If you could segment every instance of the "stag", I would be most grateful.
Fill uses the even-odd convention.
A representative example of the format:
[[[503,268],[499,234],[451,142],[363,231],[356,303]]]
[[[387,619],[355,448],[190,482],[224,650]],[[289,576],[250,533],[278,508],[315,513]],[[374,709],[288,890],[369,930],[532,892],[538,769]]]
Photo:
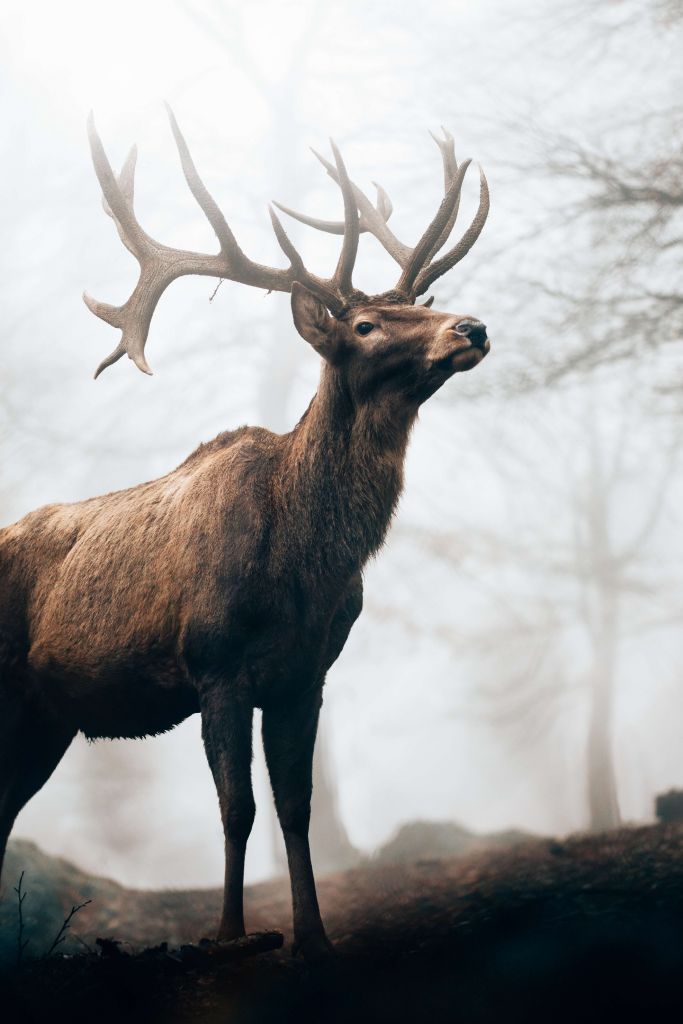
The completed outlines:
[[[276,238],[290,264],[285,270],[260,265],[246,256],[199,175],[171,110],[169,116],[187,185],[219,238],[216,255],[168,248],[143,230],[134,211],[135,147],[116,177],[90,117],[88,137],[105,207],[124,244],[140,263],[140,277],[129,299],[118,307],[83,296],[95,315],[121,331],[121,340],[95,376],[126,353],[143,372],[151,373],[143,351],[155,307],[166,286],[183,274],[205,275],[290,294],[294,327],[323,359],[318,391],[292,431],[279,436],[259,427],[240,427],[199,446],[176,470],[157,480],[88,501],[43,507],[0,531],[0,858],[17,813],[47,780],[79,730],[87,737],[141,737],[161,733],[199,711],[206,754],[216,784],[225,838],[224,906],[217,939],[228,940],[244,935],[243,882],[245,850],[255,811],[251,782],[253,709],[261,707],[264,749],[290,871],[295,943],[312,960],[330,950],[319,911],[308,843],[314,743],[326,674],[339,655],[362,606],[362,568],[383,543],[402,488],[405,451],[420,406],[454,374],[474,368],[490,349],[485,326],[472,316],[438,312],[415,300],[468,253],[484,225],[489,205],[486,179],[481,172],[479,209],[459,242],[439,257],[454,224],[468,162],[457,164],[451,135],[436,138],[443,163],[444,197],[435,216],[414,248],[400,242],[388,225],[392,204],[380,186],[374,203],[351,181],[338,148],[332,143],[333,162],[319,157],[343,196],[344,221],[323,221],[280,207],[302,222],[343,237],[334,275],[324,279],[308,271],[273,208],[269,209]],[[401,268],[395,288],[369,297],[352,285],[352,273],[361,232],[372,234]]]

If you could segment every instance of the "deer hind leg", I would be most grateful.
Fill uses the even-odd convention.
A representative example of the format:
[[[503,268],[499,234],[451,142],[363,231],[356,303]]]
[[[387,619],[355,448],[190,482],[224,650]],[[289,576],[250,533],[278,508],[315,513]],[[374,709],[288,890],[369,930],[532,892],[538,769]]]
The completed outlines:
[[[251,779],[252,733],[253,707],[230,692],[222,682],[202,689],[200,700],[203,738],[208,762],[213,775],[219,799],[225,842],[225,879],[223,912],[218,934],[218,940],[229,940],[245,935],[243,908],[243,884],[246,847],[255,816],[255,808]]]
[[[2,865],[7,842],[16,817],[32,796],[43,786],[54,770],[73,739],[76,730],[71,730],[21,701],[18,696],[2,688],[0,692],[0,881],[2,877]]]
[[[277,811],[286,847],[292,893],[293,917],[295,944],[309,961],[321,959],[328,956],[332,949],[324,930],[319,909],[311,860],[308,836],[312,788],[312,762],[320,707],[323,699],[319,690],[313,697],[309,696],[291,706],[263,709],[263,734],[264,748]]]

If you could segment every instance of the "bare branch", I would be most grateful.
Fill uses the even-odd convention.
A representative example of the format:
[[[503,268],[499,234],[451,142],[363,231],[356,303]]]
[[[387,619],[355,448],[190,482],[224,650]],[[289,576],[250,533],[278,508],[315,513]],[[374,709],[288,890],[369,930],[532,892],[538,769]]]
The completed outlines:
[[[24,928],[23,905],[26,898],[27,894],[23,889],[23,882],[25,871],[21,871],[17,886],[14,887],[14,891],[17,895],[18,926],[17,935],[17,944],[16,965],[19,970],[22,965],[24,952],[30,940],[23,938],[24,934]]]
[[[69,913],[64,920],[55,938],[50,946],[46,951],[44,955],[45,958],[49,957],[59,945],[65,941],[67,932],[70,928],[73,917],[80,911],[93,902],[91,898],[78,905],[73,905]]]

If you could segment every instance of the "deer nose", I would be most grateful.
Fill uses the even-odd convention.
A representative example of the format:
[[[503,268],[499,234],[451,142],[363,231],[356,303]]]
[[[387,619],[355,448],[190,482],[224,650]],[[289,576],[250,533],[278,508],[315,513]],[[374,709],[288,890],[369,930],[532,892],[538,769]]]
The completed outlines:
[[[459,334],[468,338],[468,339],[474,347],[483,348],[487,340],[487,332],[486,325],[476,322],[466,320],[458,323],[455,327],[455,331]]]
[[[467,337],[474,347],[483,349],[487,341],[487,332],[486,325],[476,320],[470,319],[464,319],[454,324],[452,328],[455,333],[463,337]]]
[[[482,324],[476,324],[470,331],[469,338],[473,345],[478,348],[483,348],[487,340],[487,332],[486,325]]]

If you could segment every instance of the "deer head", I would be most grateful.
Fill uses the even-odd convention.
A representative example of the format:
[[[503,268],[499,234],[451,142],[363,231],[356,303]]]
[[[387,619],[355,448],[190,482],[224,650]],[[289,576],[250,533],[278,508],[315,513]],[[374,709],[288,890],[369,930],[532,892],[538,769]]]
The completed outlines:
[[[103,193],[103,208],[114,221],[122,241],[140,263],[140,276],[131,297],[121,306],[113,306],[84,295],[84,301],[95,314],[122,332],[120,343],[98,368],[95,377],[126,353],[144,373],[151,373],[143,352],[155,306],[166,287],[178,277],[193,274],[227,279],[269,290],[291,292],[293,319],[298,331],[328,363],[341,369],[359,401],[383,390],[418,403],[424,401],[454,373],[475,367],[490,349],[485,326],[474,317],[437,312],[431,309],[431,299],[416,306],[416,299],[466,255],[483,229],[490,205],[486,178],[480,170],[480,200],[474,219],[456,245],[437,258],[456,221],[464,177],[470,162],[456,163],[452,136],[444,131],[443,140],[433,136],[443,159],[444,197],[430,225],[412,249],[399,241],[387,224],[393,207],[385,191],[379,185],[374,205],[350,179],[338,148],[331,142],[334,164],[315,154],[342,191],[344,221],[321,221],[275,203],[283,212],[314,228],[343,236],[341,252],[333,276],[326,280],[308,271],[271,205],[269,209],[275,235],[290,264],[285,270],[256,264],[243,253],[225,218],[199,176],[172,111],[167,108],[186,183],[217,234],[220,250],[214,255],[170,248],[152,239],[138,223],[133,206],[136,148],[132,149],[118,178],[114,175],[91,116],[87,123],[93,162]],[[353,286],[352,275],[359,239],[363,231],[374,235],[402,270],[393,290],[370,297]]]

